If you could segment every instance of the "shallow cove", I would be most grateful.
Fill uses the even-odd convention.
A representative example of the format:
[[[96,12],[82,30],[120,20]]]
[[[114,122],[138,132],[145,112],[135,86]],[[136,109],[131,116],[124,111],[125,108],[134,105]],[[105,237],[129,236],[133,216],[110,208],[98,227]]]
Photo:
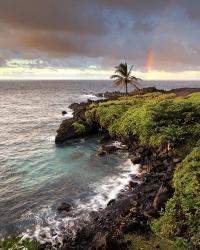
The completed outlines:
[[[43,240],[45,234],[53,239],[52,234],[62,232],[67,228],[74,229],[74,221],[82,214],[86,220],[88,211],[95,210],[105,206],[108,200],[114,198],[119,191],[128,182],[130,173],[135,170],[125,154],[119,155],[110,155],[100,158],[95,156],[98,145],[96,137],[83,139],[63,148],[57,148],[54,143],[56,132],[61,122],[65,118],[61,114],[62,109],[69,112],[68,106],[73,102],[80,101],[84,101],[95,96],[87,95],[88,89],[94,89],[94,93],[99,92],[100,88],[103,92],[102,84],[84,82],[80,84],[71,83],[45,82],[34,81],[36,82],[0,82],[0,101],[1,105],[0,114],[0,132],[1,136],[0,149],[0,238],[10,234],[23,234],[25,233]],[[63,201],[70,202],[74,207],[71,214],[67,216],[61,216],[56,213],[56,207]],[[106,83],[106,89],[109,89]]]
[[[87,138],[76,141],[65,147],[54,147],[49,155],[45,155],[45,159],[49,159],[47,164],[44,159],[43,164],[33,164],[31,161],[21,166],[21,169],[10,169],[10,175],[14,176],[10,183],[10,189],[12,186],[16,196],[7,197],[5,204],[4,216],[1,216],[1,232],[3,235],[17,233],[27,234],[30,236],[35,237],[41,241],[55,241],[61,241],[63,234],[69,233],[72,234],[80,227],[84,220],[88,220],[90,211],[96,211],[105,207],[108,201],[117,197],[117,195],[128,183],[131,174],[137,173],[137,167],[134,168],[126,153],[109,154],[103,157],[96,156],[96,151],[98,144],[96,137],[87,137]],[[63,213],[61,215],[57,213],[57,206],[63,201],[72,204],[73,208],[71,212],[67,214]]]

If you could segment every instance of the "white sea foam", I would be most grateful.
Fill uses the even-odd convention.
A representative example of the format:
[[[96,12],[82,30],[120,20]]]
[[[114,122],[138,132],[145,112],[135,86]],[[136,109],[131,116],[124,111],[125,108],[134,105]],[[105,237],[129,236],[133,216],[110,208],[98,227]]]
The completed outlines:
[[[73,110],[69,109],[71,110],[68,110],[66,114],[62,116],[65,118],[73,118]]]
[[[69,234],[73,237],[78,228],[82,227],[86,221],[88,221],[90,217],[89,214],[93,211],[98,211],[98,210],[106,207],[108,202],[113,199],[116,199],[120,192],[125,189],[127,185],[132,178],[131,175],[138,175],[139,171],[139,165],[133,165],[130,159],[127,159],[124,163],[116,167],[121,171],[121,174],[105,178],[98,183],[91,185],[90,188],[93,189],[95,194],[87,201],[83,202],[79,201],[76,202],[76,207],[70,212],[70,216],[63,217],[59,216],[56,212],[53,212],[51,208],[45,208],[41,210],[39,214],[29,214],[30,217],[34,216],[36,221],[36,225],[34,231],[28,230],[24,235],[25,237],[28,236],[35,238],[41,242],[51,241],[53,245],[59,242],[62,243],[63,235]]]
[[[102,97],[99,97],[93,94],[83,94],[85,95],[81,95],[80,98],[83,102],[84,101],[88,100],[88,99],[96,101],[94,100],[101,100],[106,98]]]
[[[126,145],[121,142],[117,141],[113,141],[115,142],[111,143],[112,146],[114,146],[119,149],[122,149],[126,147]]]

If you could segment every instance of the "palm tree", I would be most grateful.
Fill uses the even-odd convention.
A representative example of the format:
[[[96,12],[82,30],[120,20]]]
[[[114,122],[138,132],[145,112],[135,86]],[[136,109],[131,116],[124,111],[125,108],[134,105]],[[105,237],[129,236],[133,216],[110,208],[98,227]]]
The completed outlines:
[[[131,72],[133,67],[133,64],[129,70],[128,67],[127,63],[120,63],[119,65],[114,68],[116,68],[115,73],[115,74],[111,76],[111,79],[114,79],[113,82],[115,86],[125,86],[126,88],[126,95],[127,97],[128,89],[128,84],[130,84],[135,87],[133,88],[139,89],[139,80],[141,79],[134,77],[136,76],[131,76]]]

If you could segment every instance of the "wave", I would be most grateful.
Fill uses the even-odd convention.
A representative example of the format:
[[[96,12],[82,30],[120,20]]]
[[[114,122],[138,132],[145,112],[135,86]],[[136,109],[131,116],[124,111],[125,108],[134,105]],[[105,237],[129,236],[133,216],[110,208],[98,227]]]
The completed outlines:
[[[105,178],[99,182],[88,187],[94,191],[94,195],[90,196],[84,201],[79,200],[75,201],[75,205],[73,209],[64,217],[56,213],[51,207],[44,208],[37,214],[33,214],[31,213],[25,216],[29,218],[34,218],[35,222],[35,226],[33,230],[29,229],[23,236],[25,237],[29,236],[30,237],[35,238],[42,243],[46,242],[50,242],[54,245],[60,243],[61,245],[64,235],[70,235],[70,237],[75,236],[77,230],[85,225],[90,219],[90,213],[94,211],[98,211],[106,207],[109,201],[117,198],[121,191],[128,188],[128,184],[131,179],[133,175],[139,175],[139,165],[133,165],[130,159],[128,159],[118,166],[117,167],[121,173],[117,176],[116,175]]]

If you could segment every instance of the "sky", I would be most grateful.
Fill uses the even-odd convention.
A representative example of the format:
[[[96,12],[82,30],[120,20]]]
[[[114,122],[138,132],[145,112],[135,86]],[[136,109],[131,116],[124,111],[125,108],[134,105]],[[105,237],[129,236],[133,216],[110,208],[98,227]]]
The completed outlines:
[[[0,79],[108,79],[114,71],[114,67],[122,62],[126,62],[130,65],[134,65],[134,75],[146,80],[159,79],[200,80],[200,0],[99,0],[0,0]]]

